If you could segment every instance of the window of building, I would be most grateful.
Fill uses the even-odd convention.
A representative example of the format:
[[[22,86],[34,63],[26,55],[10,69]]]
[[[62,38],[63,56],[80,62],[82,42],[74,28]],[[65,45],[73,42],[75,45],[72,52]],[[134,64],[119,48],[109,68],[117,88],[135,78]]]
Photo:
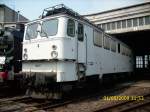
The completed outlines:
[[[144,58],[145,63],[144,61],[145,66],[144,64],[145,68],[149,67],[148,66],[148,55],[145,55]]]
[[[101,32],[97,32],[99,31],[94,30],[94,45],[99,46],[101,47],[102,45],[102,41],[103,33]]]
[[[110,30],[110,23],[107,23],[107,30]]]
[[[83,25],[79,23],[78,26],[78,39],[79,41],[83,41],[84,39],[84,29]]]
[[[73,37],[75,36],[75,24],[74,20],[70,19],[68,20],[67,29],[67,35]]]
[[[144,24],[144,19],[145,18],[141,17],[139,19],[139,26],[145,25]]]
[[[145,19],[145,25],[149,25],[150,23],[150,16],[146,16]]]
[[[123,20],[122,23],[122,28],[126,28],[126,20]]]
[[[102,28],[102,24],[100,24],[96,25],[100,28]]]
[[[132,19],[128,19],[127,22],[127,27],[132,27]]]
[[[106,24],[102,24],[102,29],[106,30]]]
[[[121,21],[117,21],[117,29],[120,29],[121,27]]]
[[[143,68],[143,60],[142,56],[136,56],[136,68]]]
[[[112,28],[113,30],[116,29],[116,25],[114,24],[117,22],[112,22]]]
[[[137,18],[134,18],[133,21],[133,27],[138,26],[138,23]]]

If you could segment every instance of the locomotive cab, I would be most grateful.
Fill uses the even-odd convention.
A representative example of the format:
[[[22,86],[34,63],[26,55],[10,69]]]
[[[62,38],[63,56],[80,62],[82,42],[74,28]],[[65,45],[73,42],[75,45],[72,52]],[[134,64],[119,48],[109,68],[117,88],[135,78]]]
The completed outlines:
[[[73,75],[77,72],[75,70],[77,58],[80,63],[84,63],[86,58],[84,57],[85,47],[85,42],[83,39],[84,34],[83,33],[83,24],[79,23],[74,19],[65,15],[59,15],[59,17],[57,16],[45,18],[44,19],[35,21],[26,25],[25,36],[24,34],[23,51],[23,72],[25,72],[29,74],[40,74],[49,77],[54,75],[55,74],[54,78],[56,82],[67,81],[72,81],[77,79],[76,75]],[[80,52],[80,56],[79,53],[77,56],[77,52]],[[42,82],[42,79],[37,82]],[[77,24],[78,26],[79,24],[78,29],[77,28]],[[81,49],[77,49],[77,47],[79,48]]]

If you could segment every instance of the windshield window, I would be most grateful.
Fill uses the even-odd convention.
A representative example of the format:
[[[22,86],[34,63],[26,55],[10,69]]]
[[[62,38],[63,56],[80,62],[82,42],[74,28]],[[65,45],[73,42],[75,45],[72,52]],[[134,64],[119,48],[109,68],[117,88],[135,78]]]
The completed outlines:
[[[33,23],[27,26],[27,27],[25,39],[28,40],[33,39],[37,37],[37,31],[38,23]]]
[[[42,26],[41,30],[42,28],[41,32],[41,36],[44,36],[42,37],[47,36],[53,36],[57,34],[58,28],[58,20],[56,19],[50,19],[52,20],[43,21]]]

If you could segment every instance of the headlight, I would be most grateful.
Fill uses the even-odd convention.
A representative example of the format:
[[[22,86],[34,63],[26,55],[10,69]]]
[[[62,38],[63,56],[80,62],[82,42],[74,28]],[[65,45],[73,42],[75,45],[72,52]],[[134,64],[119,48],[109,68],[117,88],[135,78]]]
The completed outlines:
[[[52,45],[52,49],[55,50],[57,49],[57,46],[56,45]]]
[[[26,49],[25,47],[24,52],[27,53],[27,48]]]
[[[24,48],[24,50],[23,59],[27,60],[28,58],[27,52],[27,48]]]
[[[51,54],[52,59],[53,58],[57,58],[58,54],[56,51],[52,51]]]

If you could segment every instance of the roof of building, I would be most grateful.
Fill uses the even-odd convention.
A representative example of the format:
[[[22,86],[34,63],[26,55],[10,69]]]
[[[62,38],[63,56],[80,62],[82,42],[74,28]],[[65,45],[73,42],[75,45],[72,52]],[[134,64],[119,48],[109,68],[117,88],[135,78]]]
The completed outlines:
[[[84,15],[82,16],[92,16],[106,13],[117,11],[131,8],[136,7],[142,6],[145,5],[150,4],[150,2],[146,2],[144,3],[138,4],[125,7],[114,9],[101,12],[95,13]]]

